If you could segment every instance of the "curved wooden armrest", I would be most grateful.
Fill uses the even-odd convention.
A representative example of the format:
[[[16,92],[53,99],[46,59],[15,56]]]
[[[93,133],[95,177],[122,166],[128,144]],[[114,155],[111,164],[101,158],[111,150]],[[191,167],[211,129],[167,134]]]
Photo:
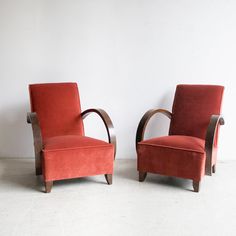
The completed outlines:
[[[205,171],[206,175],[212,175],[212,156],[214,145],[215,140],[215,136],[217,129],[218,125],[224,125],[225,122],[224,121],[223,117],[220,115],[212,115],[207,129],[205,141],[205,145],[206,157]]]
[[[143,116],[139,123],[136,134],[136,148],[137,150],[137,146],[138,142],[142,141],[144,137],[145,131],[147,124],[151,117],[157,113],[159,113],[163,114],[169,118],[170,120],[172,117],[172,113],[166,110],[162,109],[150,109],[152,110],[148,110]]]
[[[30,123],[32,126],[33,135],[34,143],[35,158],[36,162],[35,161],[36,169],[36,173],[37,175],[42,173],[41,164],[41,157],[40,157],[43,146],[41,130],[38,118],[36,113],[35,112],[29,113],[31,112],[27,113],[27,123]]]
[[[115,160],[116,150],[116,138],[114,130],[114,127],[112,122],[108,114],[102,109],[98,109],[92,108],[93,109],[88,109],[82,112],[81,115],[83,119],[89,115],[89,114],[94,113],[98,114],[101,118],[103,121],[104,125],[105,125],[108,136],[109,143],[113,144],[114,146],[114,158]]]

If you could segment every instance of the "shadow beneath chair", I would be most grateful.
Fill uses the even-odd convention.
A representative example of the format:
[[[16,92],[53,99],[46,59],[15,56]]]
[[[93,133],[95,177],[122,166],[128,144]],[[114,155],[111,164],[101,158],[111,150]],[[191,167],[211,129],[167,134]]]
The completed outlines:
[[[146,178],[145,181],[150,183],[159,185],[164,186],[168,186],[186,190],[193,191],[192,188],[192,181],[187,179],[180,178],[168,176],[165,176],[157,174],[148,173]]]
[[[35,174],[34,159],[20,158],[0,158],[0,192],[4,190],[5,191],[10,191],[12,190],[17,191],[17,189],[23,189],[36,191],[41,192],[45,192],[44,182],[42,176],[36,176]],[[104,175],[97,175],[99,176],[84,177],[62,180],[58,181],[54,181],[54,186],[61,186],[81,185],[94,183],[107,184]]]
[[[38,191],[42,191],[44,189],[40,189],[40,187],[42,180],[40,176],[35,176],[34,169],[34,160],[32,159],[12,158],[6,159],[8,158],[4,158],[0,159],[0,186],[4,186],[4,191],[11,191],[14,187],[14,191],[18,189],[18,188],[22,189],[30,189]],[[1,192],[1,187],[0,190]]]
[[[192,181],[191,180],[174,177],[165,176],[157,174],[148,173],[146,178],[143,184],[154,184],[158,189],[158,185],[165,186],[169,186],[181,189],[185,189],[191,191],[193,191],[192,185]],[[138,182],[138,173],[136,165],[136,160],[119,160],[118,165],[115,166],[115,175],[119,176],[119,177],[127,179]]]
[[[55,186],[59,186],[68,185],[66,186],[78,185],[78,184],[82,185],[95,184],[93,183],[103,184],[107,185],[107,183],[104,175],[97,175],[95,176],[81,177],[69,179],[60,180],[56,181],[54,181],[53,185]]]

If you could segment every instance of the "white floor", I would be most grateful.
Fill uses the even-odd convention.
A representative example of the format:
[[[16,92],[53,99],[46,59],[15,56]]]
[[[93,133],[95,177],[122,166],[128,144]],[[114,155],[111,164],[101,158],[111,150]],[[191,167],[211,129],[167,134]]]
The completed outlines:
[[[191,181],[172,178],[149,174],[145,182],[139,183],[137,179],[136,164],[135,160],[118,160],[115,164],[115,173],[113,185],[109,186],[105,182],[104,176],[100,176],[56,182],[50,194],[43,193],[42,179],[34,176],[34,161],[29,159],[0,159],[0,236],[57,235],[105,235],[143,235],[169,235],[173,236],[212,235],[227,236],[236,235],[236,162],[220,162],[217,167],[217,173],[212,177],[205,177],[199,194],[192,192]]]

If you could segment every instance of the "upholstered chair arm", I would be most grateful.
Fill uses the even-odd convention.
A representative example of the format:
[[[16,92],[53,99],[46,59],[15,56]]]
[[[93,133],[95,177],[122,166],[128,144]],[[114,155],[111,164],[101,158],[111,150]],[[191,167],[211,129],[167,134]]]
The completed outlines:
[[[108,137],[109,144],[110,143],[114,145],[114,157],[115,159],[116,151],[116,138],[113,124],[108,114],[102,109],[98,109],[92,108],[93,109],[88,109],[82,112],[81,115],[83,119],[92,113],[94,113],[98,114],[103,121],[104,125],[105,125]]]
[[[33,136],[34,142],[35,160],[36,170],[36,175],[38,175],[42,174],[41,161],[41,153],[43,145],[42,138],[42,136],[39,121],[36,113],[35,112],[29,113],[31,112],[27,113],[27,123],[28,123],[32,125]]]
[[[152,109],[150,110],[149,110],[144,114],[139,123],[136,134],[136,148],[137,150],[137,146],[138,142],[142,141],[144,137],[146,127],[148,123],[148,122],[152,116],[158,113],[164,114],[166,116],[170,119],[172,118],[172,113],[166,110],[162,109]]]
[[[212,175],[212,157],[214,146],[215,141],[215,137],[217,130],[218,125],[224,125],[225,122],[224,121],[223,117],[220,115],[212,115],[207,129],[205,141],[206,160],[205,169],[205,174],[208,175]]]

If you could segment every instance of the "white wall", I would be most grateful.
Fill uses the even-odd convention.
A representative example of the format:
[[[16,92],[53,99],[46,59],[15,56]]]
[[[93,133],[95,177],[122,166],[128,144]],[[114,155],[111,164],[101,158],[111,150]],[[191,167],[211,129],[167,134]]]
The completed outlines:
[[[232,0],[197,0],[83,0],[0,0],[0,156],[5,157],[33,157],[32,135],[30,127],[26,123],[26,113],[29,109],[29,103],[27,87],[29,83],[69,81],[75,81],[79,83],[83,109],[94,107],[101,107],[108,111],[115,125],[118,141],[118,158],[135,158],[134,140],[137,125],[144,112],[150,108],[160,107],[171,109],[176,83],[217,84],[226,85],[223,113],[227,124],[221,130],[219,159],[235,159],[234,136],[236,129],[234,118],[236,114],[234,106],[236,101],[236,1]],[[101,138],[106,136],[100,121],[98,126],[94,115],[86,121],[87,134]],[[162,134],[167,130],[168,123],[162,118],[154,118],[148,127],[149,135]]]

